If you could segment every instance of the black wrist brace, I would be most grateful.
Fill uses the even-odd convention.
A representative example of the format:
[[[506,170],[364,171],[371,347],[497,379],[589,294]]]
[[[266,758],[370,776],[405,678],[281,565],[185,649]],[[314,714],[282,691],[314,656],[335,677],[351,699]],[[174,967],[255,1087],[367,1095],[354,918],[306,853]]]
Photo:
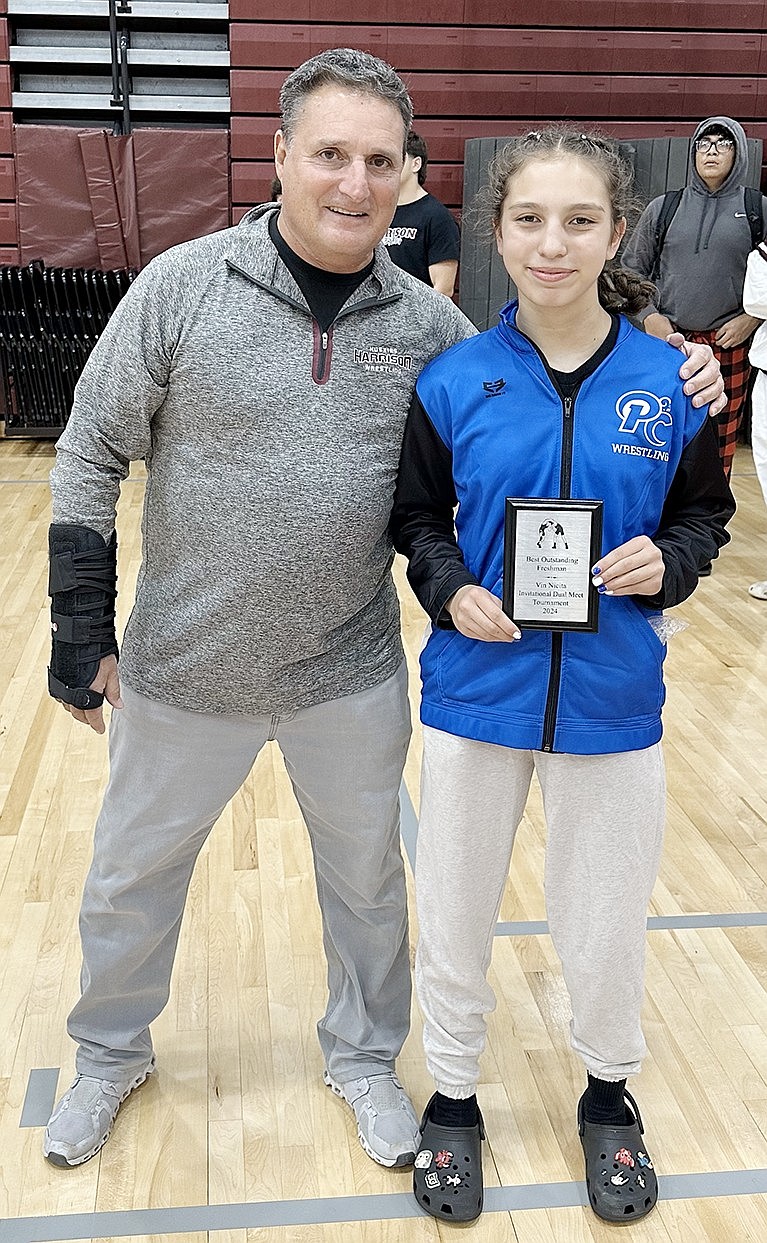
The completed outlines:
[[[89,689],[104,655],[119,653],[115,633],[116,565],[117,542],[115,532],[108,543],[93,529],[83,526],[64,524],[51,524],[49,534],[52,649],[48,678],[49,693],[55,698],[82,709],[99,707],[103,703],[104,695]]]

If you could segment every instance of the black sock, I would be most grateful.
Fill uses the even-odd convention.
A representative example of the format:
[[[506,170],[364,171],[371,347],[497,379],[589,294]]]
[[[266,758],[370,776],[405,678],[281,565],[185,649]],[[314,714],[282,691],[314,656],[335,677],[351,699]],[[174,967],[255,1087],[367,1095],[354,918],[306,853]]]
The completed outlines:
[[[449,1127],[471,1127],[478,1124],[478,1108],[476,1094],[466,1099],[457,1099],[449,1097],[437,1092],[430,1105],[429,1112],[429,1120],[438,1125]]]
[[[588,1085],[584,1101],[584,1117],[587,1122],[611,1125],[625,1125],[628,1120],[624,1096],[626,1079],[612,1082],[594,1077],[588,1073]]]

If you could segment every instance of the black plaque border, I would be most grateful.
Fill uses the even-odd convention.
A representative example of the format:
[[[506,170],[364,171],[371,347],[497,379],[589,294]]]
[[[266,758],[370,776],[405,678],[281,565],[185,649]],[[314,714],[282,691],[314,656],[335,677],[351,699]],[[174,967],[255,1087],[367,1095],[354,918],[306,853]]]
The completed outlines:
[[[601,554],[603,501],[556,498],[519,498],[507,497],[505,504],[503,595],[502,606],[507,615],[513,619],[520,628],[533,630],[598,632],[599,593],[592,583],[591,568],[596,565]],[[590,512],[592,516],[588,584],[588,609],[587,620],[583,622],[559,622],[520,616],[512,612],[514,577],[514,567],[516,559],[517,516],[520,511],[539,511],[543,513],[558,509],[570,509]]]

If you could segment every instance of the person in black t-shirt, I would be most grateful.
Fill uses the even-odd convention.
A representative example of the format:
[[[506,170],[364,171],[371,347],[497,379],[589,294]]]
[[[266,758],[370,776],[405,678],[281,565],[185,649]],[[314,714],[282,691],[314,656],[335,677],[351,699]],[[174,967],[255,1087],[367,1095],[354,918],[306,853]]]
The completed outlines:
[[[453,217],[446,207],[424,189],[428,159],[426,144],[419,135],[411,131],[408,137],[397,208],[392,223],[383,240],[394,263],[450,298],[453,294],[460,250],[459,229]]]

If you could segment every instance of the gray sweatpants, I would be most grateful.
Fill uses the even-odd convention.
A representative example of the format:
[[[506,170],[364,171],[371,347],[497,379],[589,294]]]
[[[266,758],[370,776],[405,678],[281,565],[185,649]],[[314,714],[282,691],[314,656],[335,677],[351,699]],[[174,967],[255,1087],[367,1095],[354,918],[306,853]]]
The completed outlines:
[[[96,828],[93,861],[86,881],[80,920],[83,960],[80,999],[69,1017],[68,1031],[79,1046],[76,1063],[80,1073],[109,1078],[144,1065],[152,1051],[149,1025],[165,1006],[186,896],[196,858],[216,819],[245,780],[259,751],[269,739],[277,739],[311,839],[328,971],[329,1002],[317,1032],[330,1075],[343,1081],[393,1066],[409,1027],[410,980],[405,880],[399,845],[399,788],[410,732],[405,665],[395,675],[373,689],[284,715],[212,715],[170,707],[123,688],[124,709],[113,712],[110,730],[110,778]]]
[[[534,768],[541,784],[547,828],[545,895],[550,932],[561,963],[572,1006],[571,1044],[592,1074],[612,1081],[637,1073],[646,1048],[639,1020],[643,995],[647,907],[659,867],[665,815],[665,778],[660,744],[638,751],[590,756],[523,751],[470,740],[424,726],[421,808],[417,847],[416,890],[420,930],[416,961],[416,987],[423,1016],[427,1065],[439,1091],[458,1099],[474,1094],[479,1078],[479,1060],[486,1041],[485,1015],[495,1008],[495,998],[487,979],[496,922],[507,877],[515,834],[524,810]]]

